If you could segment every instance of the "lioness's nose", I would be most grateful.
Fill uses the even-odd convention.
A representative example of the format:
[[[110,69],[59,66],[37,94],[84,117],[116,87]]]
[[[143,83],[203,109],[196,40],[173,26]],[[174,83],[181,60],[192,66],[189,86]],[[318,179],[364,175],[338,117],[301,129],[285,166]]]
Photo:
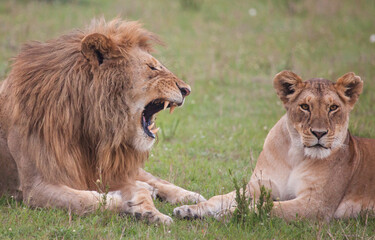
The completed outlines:
[[[181,87],[178,85],[177,85],[180,90],[181,93],[183,97],[185,97],[189,95],[191,91],[190,87],[188,86]]]
[[[318,140],[323,137],[323,136],[327,134],[328,131],[316,130],[310,129],[311,133],[316,136]]]

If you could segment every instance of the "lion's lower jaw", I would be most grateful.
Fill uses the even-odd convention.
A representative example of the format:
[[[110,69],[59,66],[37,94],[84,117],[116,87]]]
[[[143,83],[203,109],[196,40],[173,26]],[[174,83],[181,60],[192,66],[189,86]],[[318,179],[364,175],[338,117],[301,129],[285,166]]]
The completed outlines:
[[[139,151],[141,152],[145,152],[150,151],[155,141],[156,140],[142,134],[144,136],[139,137],[134,139],[133,144],[134,148]]]
[[[304,149],[304,153],[305,157],[307,157],[313,159],[324,159],[328,157],[332,152],[331,149],[319,148],[309,148],[305,147]]]

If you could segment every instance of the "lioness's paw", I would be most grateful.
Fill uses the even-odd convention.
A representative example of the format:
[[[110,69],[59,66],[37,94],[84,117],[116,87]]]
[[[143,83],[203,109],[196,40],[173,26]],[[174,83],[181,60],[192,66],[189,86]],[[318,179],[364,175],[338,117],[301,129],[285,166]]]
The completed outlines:
[[[183,205],[185,206],[178,207],[173,210],[173,213],[176,217],[180,218],[189,219],[195,219],[203,217],[199,211],[199,207],[196,205]]]
[[[238,207],[234,206],[229,209],[224,209],[220,211],[213,214],[213,217],[217,220],[226,222],[232,217],[234,212],[237,208]]]

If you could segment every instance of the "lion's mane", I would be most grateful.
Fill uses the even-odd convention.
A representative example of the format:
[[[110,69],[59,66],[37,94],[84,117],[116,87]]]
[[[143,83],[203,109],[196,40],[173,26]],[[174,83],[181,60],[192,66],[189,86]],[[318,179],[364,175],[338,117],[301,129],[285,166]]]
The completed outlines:
[[[130,103],[117,96],[124,94],[129,87],[126,82],[121,83],[112,81],[115,76],[108,70],[100,70],[90,65],[81,52],[81,40],[89,34],[100,33],[112,40],[122,58],[132,57],[127,53],[134,47],[141,47],[148,51],[152,51],[152,43],[159,42],[157,37],[144,29],[136,22],[124,22],[117,19],[107,23],[102,19],[93,22],[85,31],[78,30],[45,43],[33,42],[26,44],[15,59],[12,70],[9,76],[11,90],[8,94],[10,105],[6,107],[12,110],[12,120],[19,130],[28,138],[21,147],[27,150],[45,181],[66,185],[78,189],[94,189],[96,180],[100,178],[103,183],[111,184],[111,189],[116,188],[115,182],[120,184],[132,177],[147,157],[148,152],[140,152],[129,145],[126,132],[129,116],[127,110]]]

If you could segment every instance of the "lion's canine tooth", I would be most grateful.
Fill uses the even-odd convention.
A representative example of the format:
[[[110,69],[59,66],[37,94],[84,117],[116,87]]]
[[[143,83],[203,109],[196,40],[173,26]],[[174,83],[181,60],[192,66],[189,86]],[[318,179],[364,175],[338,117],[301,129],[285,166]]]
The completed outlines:
[[[149,131],[150,130],[153,128],[154,124],[154,122],[152,122],[148,127]]]
[[[170,114],[172,114],[176,106],[172,104],[170,108]]]
[[[165,101],[164,104],[164,109],[162,110],[164,110],[168,107],[169,103],[169,101]]]
[[[159,130],[161,128],[158,128],[150,130],[153,134],[156,134]]]

